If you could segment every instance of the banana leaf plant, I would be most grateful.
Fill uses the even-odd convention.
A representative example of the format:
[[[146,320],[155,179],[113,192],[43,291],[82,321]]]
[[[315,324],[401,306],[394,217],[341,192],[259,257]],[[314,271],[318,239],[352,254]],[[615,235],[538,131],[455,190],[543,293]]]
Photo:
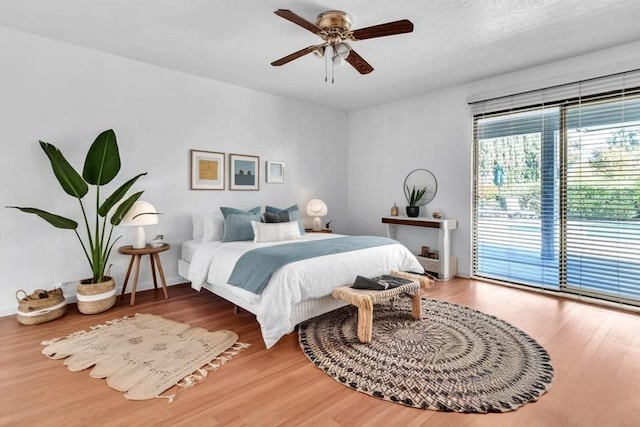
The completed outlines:
[[[113,247],[121,235],[112,241],[113,227],[118,225],[143,192],[136,192],[119,203],[137,180],[147,172],[142,173],[125,182],[101,202],[100,187],[109,183],[117,176],[121,166],[120,157],[114,130],[106,130],[97,136],[87,153],[81,176],[67,161],[60,150],[50,143],[39,141],[40,145],[50,161],[53,172],[65,192],[78,200],[86,232],[85,241],[79,234],[77,221],[33,207],[5,206],[9,208],[14,208],[26,213],[35,214],[57,228],[74,230],[92,270],[92,284],[104,281],[106,267]],[[89,185],[95,186],[95,216],[90,223],[83,199],[89,192]],[[113,213],[107,223],[107,217],[112,210]]]

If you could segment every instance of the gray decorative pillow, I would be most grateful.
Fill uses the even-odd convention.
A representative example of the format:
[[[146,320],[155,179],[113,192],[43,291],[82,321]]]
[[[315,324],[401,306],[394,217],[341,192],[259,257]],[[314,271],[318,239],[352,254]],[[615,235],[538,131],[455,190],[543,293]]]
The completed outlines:
[[[290,216],[288,211],[282,211],[278,212],[266,212],[263,214],[263,218],[265,223],[274,223],[289,222],[290,220]]]
[[[259,214],[261,210],[261,206],[257,206],[253,208],[248,210],[243,210],[235,208],[229,207],[220,207],[220,209],[222,213],[226,219],[227,215],[234,214]]]
[[[297,203],[285,209],[282,209],[275,207],[267,205],[265,208],[265,213],[274,213],[287,212],[289,215],[289,221],[297,221],[300,230],[300,234],[303,235],[305,234],[304,227],[302,223],[299,209]]]
[[[220,209],[224,217],[224,229],[222,241],[224,242],[254,240],[254,233],[251,225],[251,221],[260,221],[260,208],[259,206],[247,211],[234,208],[222,207]]]

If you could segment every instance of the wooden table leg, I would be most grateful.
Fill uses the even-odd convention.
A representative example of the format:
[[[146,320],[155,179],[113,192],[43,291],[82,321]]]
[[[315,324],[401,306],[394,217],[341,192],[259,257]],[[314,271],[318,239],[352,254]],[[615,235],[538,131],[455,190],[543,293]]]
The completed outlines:
[[[126,289],[130,275],[135,256],[131,256],[130,261],[127,272],[125,277],[123,286],[120,298],[123,300]]]
[[[151,270],[154,287],[154,289],[157,289],[158,288],[157,283],[155,271],[155,265],[154,260],[157,255],[158,254],[149,254],[150,260]]]
[[[363,343],[367,343],[371,342],[372,336],[373,310],[373,305],[371,301],[364,301],[362,304],[358,305],[358,329],[357,333],[359,341]]]
[[[422,319],[422,304],[421,306],[422,297],[421,299],[422,289],[417,289],[419,290],[416,290],[412,298],[412,315],[413,319],[418,320]]]
[[[168,299],[168,292],[166,284],[166,282],[161,263],[160,258],[158,253],[152,254],[155,258],[155,263],[158,269],[165,298],[166,299]]]
[[[132,288],[130,303],[130,306],[133,306],[135,302],[135,296],[137,288],[137,284],[138,280],[139,272],[140,267],[141,255],[134,255],[135,261],[135,270],[133,283]]]

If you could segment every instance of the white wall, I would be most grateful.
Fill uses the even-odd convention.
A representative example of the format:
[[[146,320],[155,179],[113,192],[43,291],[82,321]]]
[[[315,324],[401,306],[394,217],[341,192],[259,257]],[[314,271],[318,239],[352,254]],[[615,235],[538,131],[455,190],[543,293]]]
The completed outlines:
[[[471,163],[472,133],[467,97],[487,92],[499,95],[640,67],[639,42],[508,75],[449,88],[349,114],[233,86],[1,28],[0,49],[3,53],[0,82],[0,145],[4,152],[0,159],[0,200],[3,205],[35,206],[77,219],[77,203],[61,191],[37,142],[39,138],[57,145],[79,170],[87,148],[99,132],[112,127],[117,133],[123,164],[117,184],[142,171],[149,172],[135,187],[146,190],[143,197],[163,213],[158,226],[148,227],[147,234],[162,233],[173,248],[162,256],[164,269],[170,284],[183,281],[176,275],[179,244],[191,235],[190,211],[216,210],[221,205],[241,207],[269,204],[284,207],[296,202],[303,207],[310,198],[319,197],[328,202],[333,227],[339,232],[383,235],[386,231],[380,220],[395,201],[402,210],[405,204],[401,185],[406,174],[414,168],[428,168],[437,175],[439,186],[436,198],[426,209],[429,216],[435,208],[459,220],[459,228],[453,232],[453,253],[459,257],[461,275],[470,274]],[[17,289],[33,290],[89,276],[89,269],[73,232],[54,229],[39,218],[0,208],[0,315],[13,314],[17,305],[14,296]],[[287,184],[261,184],[259,192],[189,191],[189,152],[191,148],[232,153],[260,155],[262,169],[266,159],[287,162]],[[415,251],[423,244],[435,245],[435,233],[406,227],[397,237]],[[128,259],[115,253],[112,272],[121,287]],[[146,262],[141,271],[142,288],[149,287],[150,276]],[[122,229],[122,245],[130,242],[131,230]],[[333,124],[315,133],[317,122]]]
[[[140,179],[134,189],[145,190],[142,199],[150,202],[162,213],[159,225],[147,228],[147,235],[163,234],[172,247],[169,252],[161,254],[165,275],[170,283],[178,283],[177,264],[180,243],[191,238],[190,211],[216,210],[222,205],[244,208],[268,204],[285,207],[297,202],[303,208],[309,199],[317,197],[327,201],[333,228],[346,233],[346,175],[347,117],[345,113],[225,84],[66,44],[0,28],[0,50],[3,56],[0,71],[0,144],[4,153],[0,157],[1,205],[34,206],[79,220],[78,203],[61,190],[37,141],[48,141],[60,148],[72,165],[81,170],[87,149],[99,132],[112,127],[116,132],[122,159],[122,169],[112,188],[140,172],[147,171],[148,175]],[[90,276],[90,269],[73,232],[55,229],[40,219],[11,209],[0,209],[0,315],[13,314],[17,306],[14,294],[19,288],[28,291]],[[189,148],[260,156],[260,191],[189,191]],[[265,160],[286,161],[286,184],[265,184],[263,171]],[[112,274],[121,287],[129,258],[116,253],[112,258]],[[144,288],[150,286],[149,266],[144,260],[140,280]],[[130,244],[131,230],[123,228],[116,230],[124,236],[118,244]],[[333,123],[317,133],[317,123]]]
[[[404,210],[406,203],[403,191],[403,182],[408,173],[417,168],[426,168],[434,174],[438,182],[437,194],[431,203],[421,209],[421,216],[431,217],[433,210],[440,210],[446,218],[458,218],[458,229],[452,232],[452,249],[459,258],[468,250],[471,161],[469,145],[471,140],[471,118],[465,104],[466,92],[463,87],[454,87],[427,95],[352,113],[349,118],[349,130],[350,134],[348,175],[349,187],[349,222],[352,232],[358,234],[386,234],[386,225],[381,224],[381,216],[389,215],[392,204],[397,203],[401,215],[405,215]],[[416,254],[422,244],[437,248],[437,230],[409,227],[398,227],[396,237]],[[468,263],[461,259],[460,271],[468,273]]]
[[[471,252],[472,140],[472,116],[466,99],[479,93],[499,96],[640,68],[640,42],[609,49],[522,71],[485,80],[443,89],[412,98],[351,113],[349,119],[348,205],[350,232],[357,234],[386,234],[386,228],[381,222],[381,216],[388,215],[391,206],[396,201],[403,216],[405,203],[402,187],[405,175],[415,168],[426,168],[434,173],[438,181],[438,191],[434,200],[421,210],[421,216],[430,216],[434,210],[441,210],[446,217],[458,219],[459,225],[452,233],[452,253],[458,257],[460,275],[469,276]],[[398,230],[397,238],[417,254],[421,245],[437,246],[437,232],[411,227],[404,227]]]

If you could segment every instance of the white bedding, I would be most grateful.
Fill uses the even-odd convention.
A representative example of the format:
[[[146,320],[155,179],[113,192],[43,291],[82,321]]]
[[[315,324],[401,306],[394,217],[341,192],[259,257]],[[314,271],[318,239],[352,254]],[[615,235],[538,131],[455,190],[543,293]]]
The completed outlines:
[[[352,283],[357,275],[372,276],[387,273],[392,270],[411,271],[424,271],[411,252],[399,243],[312,258],[287,264],[276,272],[261,295],[256,295],[232,285],[226,285],[236,262],[243,253],[255,248],[290,243],[291,241],[263,243],[242,242],[211,242],[199,244],[193,253],[188,275],[194,289],[200,290],[205,281],[218,286],[223,284],[235,295],[240,296],[252,306],[257,306],[256,314],[266,347],[270,348],[284,335],[293,331],[295,326],[291,319],[292,307],[300,302],[329,295],[334,288]],[[342,237],[336,234],[309,233],[295,241]]]
[[[200,240],[190,240],[185,242],[181,246],[181,259],[189,263],[191,263],[194,255],[197,250],[202,244]]]

